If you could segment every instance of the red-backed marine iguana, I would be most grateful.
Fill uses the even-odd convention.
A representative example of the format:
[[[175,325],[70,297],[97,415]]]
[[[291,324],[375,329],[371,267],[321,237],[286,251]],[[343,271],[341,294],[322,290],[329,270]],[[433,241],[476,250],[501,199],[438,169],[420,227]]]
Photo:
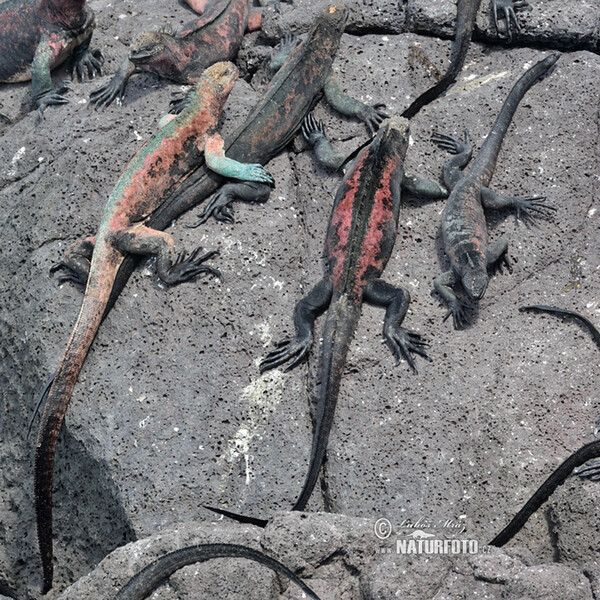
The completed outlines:
[[[522,212],[531,219],[534,213],[548,213],[555,208],[545,204],[544,197],[513,197],[497,194],[487,187],[492,177],[503,139],[520,101],[528,90],[542,77],[546,75],[559,58],[559,54],[552,54],[528,69],[514,85],[481,148],[466,174],[460,171],[469,162],[472,152],[469,136],[465,132],[465,143],[445,134],[435,133],[432,139],[436,144],[454,155],[443,167],[443,181],[451,191],[445,207],[442,219],[442,234],[445,251],[450,260],[451,269],[436,278],[434,284],[435,289],[450,307],[445,319],[452,313],[455,329],[463,328],[467,322],[463,306],[450,286],[460,281],[470,300],[477,300],[483,297],[489,281],[488,268],[499,267],[503,264],[510,268],[506,255],[508,243],[504,237],[491,244],[489,243],[484,208],[497,209],[515,208],[518,216]]]
[[[194,11],[202,15],[188,23],[178,33],[168,29],[142,33],[131,44],[128,56],[123,62],[114,76],[106,85],[92,92],[89,100],[98,107],[107,107],[118,96],[119,102],[123,99],[128,80],[135,73],[146,72],[183,84],[194,84],[206,68],[216,62],[233,60],[237,54],[245,32],[260,29],[261,13],[249,6],[250,0],[184,0]]]
[[[160,557],[155,560],[131,578],[119,591],[112,600],[144,600],[160,583],[182,567],[216,558],[245,558],[266,566],[271,569],[289,579],[299,587],[310,598],[314,600],[320,600],[316,593],[283,564],[263,553],[248,547],[234,544],[214,544],[196,545],[176,550]]]
[[[181,114],[170,121],[139,150],[120,177],[109,199],[95,239],[88,239],[75,244],[89,250],[94,245],[84,299],[78,319],[48,394],[48,398],[41,420],[36,446],[35,471],[35,495],[39,543],[44,573],[44,593],[51,589],[53,572],[52,547],[52,487],[54,456],[59,434],[78,375],[103,317],[117,272],[126,254],[156,255],[158,276],[170,286],[192,279],[202,273],[218,274],[217,270],[203,264],[214,252],[201,256],[199,247],[186,258],[184,251],[177,253],[170,235],[149,227],[147,220],[171,188],[185,178],[202,153],[209,168],[223,176],[266,183],[273,181],[260,165],[244,164],[226,157],[223,148],[224,143],[217,129],[223,106],[238,76],[237,68],[232,63],[222,62],[209,67],[196,85],[186,107]]]
[[[347,354],[364,302],[386,308],[383,333],[398,362],[404,358],[412,369],[417,371],[411,352],[426,357],[425,344],[418,333],[400,327],[408,309],[410,298],[408,291],[392,286],[379,278],[391,255],[396,238],[404,170],[404,161],[409,141],[409,125],[407,119],[396,117],[384,122],[372,142],[361,150],[351,164],[336,194],[325,241],[325,277],[296,306],[294,313],[295,337],[278,343],[260,364],[261,373],[290,361],[285,371],[293,368],[306,358],[313,341],[314,322],[318,316],[327,310],[327,318],[324,329],[320,376],[321,385],[316,412],[316,422],[309,468],[302,490],[292,510],[304,510],[316,483],[325,455]],[[410,190],[434,198],[446,197],[447,192],[436,182],[411,178]],[[210,509],[242,521],[264,526],[268,521],[238,515],[219,509]]]
[[[89,46],[96,21],[93,11],[87,7],[86,0],[4,0],[0,4],[0,82],[8,83],[32,81],[32,96],[41,116],[47,106],[68,103],[63,94],[70,88],[70,82],[65,82],[54,91],[52,87],[51,70],[63,63],[66,58],[72,54],[72,74],[76,73],[81,81],[86,69],[90,78],[102,74],[103,54],[98,50],[90,51]]]

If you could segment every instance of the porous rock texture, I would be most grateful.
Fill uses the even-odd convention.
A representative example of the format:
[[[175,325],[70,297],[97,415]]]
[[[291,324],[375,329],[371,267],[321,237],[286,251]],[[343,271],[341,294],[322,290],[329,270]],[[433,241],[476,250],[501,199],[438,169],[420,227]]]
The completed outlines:
[[[597,482],[569,480],[505,550],[483,548],[549,474],[567,455],[591,439],[597,414],[598,352],[585,331],[570,321],[517,311],[523,304],[544,303],[575,309],[599,323],[598,120],[600,59],[596,53],[600,2],[537,1],[518,15],[524,31],[509,44],[492,29],[488,1],[483,1],[474,43],[455,87],[412,119],[407,171],[439,179],[446,155],[429,141],[434,130],[460,135],[468,127],[477,152],[514,81],[550,48],[565,50],[552,75],[531,89],[520,105],[502,147],[492,188],[511,195],[546,195],[558,212],[528,226],[508,212],[487,215],[492,241],[505,234],[514,272],[495,275],[465,330],[455,332],[438,297],[431,292],[433,279],[447,267],[438,228],[443,204],[408,198],[400,216],[400,233],[384,279],[410,289],[413,304],[404,324],[429,339],[431,362],[418,359],[418,376],[395,362],[381,338],[382,311],[366,305],[350,350],[322,482],[309,503],[309,515],[285,514],[302,486],[310,451],[312,402],[318,385],[319,337],[307,362],[288,374],[279,369],[261,376],[257,364],[274,342],[292,333],[293,306],[321,277],[324,232],[340,175],[319,168],[300,137],[267,167],[277,181],[267,205],[237,205],[234,226],[213,222],[188,230],[196,215],[188,213],[169,229],[179,247],[217,249],[224,280],[206,279],[168,289],[158,284],[151,260],[135,273],[99,332],[77,383],[57,450],[55,478],[55,586],[50,598],[110,598],[118,586],[161,551],[208,541],[249,543],[297,570],[324,600],[410,598],[599,599]],[[29,83],[0,87],[1,136],[0,330],[2,361],[0,368],[0,594],[16,598],[40,598],[41,574],[37,553],[33,496],[34,433],[26,437],[27,424],[40,389],[56,367],[79,311],[81,293],[71,285],[56,286],[47,274],[69,243],[95,231],[114,183],[134,152],[154,133],[176,86],[144,74],[131,79],[123,105],[94,112],[87,102],[89,93],[114,74],[135,35],[159,24],[179,25],[190,19],[190,11],[179,1],[91,0],[99,22],[92,44],[105,50],[105,77],[75,85],[68,105],[48,109],[39,124],[29,104]],[[352,13],[334,67],[343,88],[367,103],[385,102],[389,114],[400,113],[448,64],[454,5],[451,0],[363,1],[348,1]],[[300,598],[300,592],[253,564],[223,560],[179,572],[154,598],[231,597]],[[298,0],[265,18],[265,32],[248,35],[239,59],[244,72],[226,106],[222,130],[231,132],[249,112],[262,90],[252,88],[252,74],[281,32],[306,32],[319,3]],[[407,536],[406,520],[439,537],[460,524],[458,537],[479,541],[480,553],[455,556],[397,554],[396,540]],[[319,104],[315,111],[336,147],[349,152],[369,137],[364,127]],[[265,531],[216,520],[203,503],[273,519]],[[53,74],[56,83],[68,75],[63,67]]]

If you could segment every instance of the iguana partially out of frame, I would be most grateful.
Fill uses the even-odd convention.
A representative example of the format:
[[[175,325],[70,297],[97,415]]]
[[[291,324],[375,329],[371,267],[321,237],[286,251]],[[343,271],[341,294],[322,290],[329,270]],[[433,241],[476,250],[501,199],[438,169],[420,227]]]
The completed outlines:
[[[261,564],[288,578],[299,587],[310,598],[314,600],[321,600],[315,592],[282,563],[254,549],[240,545],[215,543],[196,545],[176,550],[160,557],[155,560],[131,578],[119,591],[112,600],[144,600],[160,583],[182,567],[216,558],[244,558]]]
[[[35,471],[35,496],[39,544],[44,573],[44,593],[51,589],[53,572],[52,547],[52,481],[55,450],[59,434],[78,375],[105,312],[117,272],[126,255],[156,255],[158,276],[169,285],[174,285],[191,279],[202,273],[217,273],[213,268],[202,264],[213,252],[201,256],[198,248],[186,258],[184,252],[177,253],[171,236],[148,226],[148,218],[170,190],[188,176],[191,166],[198,162],[202,153],[209,169],[224,176],[266,183],[273,181],[260,165],[243,164],[226,157],[223,150],[223,141],[217,130],[223,106],[237,78],[237,68],[232,63],[220,62],[207,69],[194,89],[183,112],[167,124],[139,150],[119,179],[110,197],[96,237],[78,243],[81,258],[93,248],[86,290],[78,319],[48,394],[48,398],[41,420],[36,446]]]
[[[86,70],[89,76],[101,75],[104,58],[99,50],[90,51],[89,46],[96,21],[93,11],[88,7],[85,0],[3,0],[0,4],[0,82],[12,83],[32,80],[32,96],[41,116],[47,106],[68,103],[64,95],[71,85],[67,81],[54,91],[52,85],[51,70],[63,63],[69,55],[73,56],[72,70],[81,80]]]
[[[484,208],[495,209],[515,208],[518,216],[521,212],[530,217],[535,213],[547,213],[554,208],[546,204],[544,197],[513,197],[497,194],[487,187],[492,177],[502,142],[520,101],[528,90],[542,77],[546,75],[559,58],[559,54],[551,54],[526,71],[514,85],[481,148],[466,174],[460,171],[470,160],[472,149],[467,132],[464,142],[450,136],[438,133],[434,134],[433,139],[436,144],[454,155],[443,167],[444,184],[451,190],[442,218],[442,234],[445,251],[450,260],[451,269],[437,277],[434,283],[435,289],[449,306],[446,318],[452,313],[455,329],[463,328],[467,321],[463,306],[450,286],[460,281],[470,300],[479,300],[484,296],[489,280],[488,269],[504,264],[510,268],[506,255],[508,244],[505,238],[501,238],[491,245],[489,241]]]
[[[188,5],[200,15],[177,32],[164,28],[157,31],[143,33],[134,39],[130,46],[129,53],[110,82],[93,92],[90,97],[92,103],[99,107],[107,107],[116,98],[123,99],[129,78],[135,73],[145,72],[183,84],[192,84],[196,82],[204,70],[215,62],[233,60],[237,54],[245,32],[260,29],[261,15],[258,9],[251,8],[252,0],[185,0]]]

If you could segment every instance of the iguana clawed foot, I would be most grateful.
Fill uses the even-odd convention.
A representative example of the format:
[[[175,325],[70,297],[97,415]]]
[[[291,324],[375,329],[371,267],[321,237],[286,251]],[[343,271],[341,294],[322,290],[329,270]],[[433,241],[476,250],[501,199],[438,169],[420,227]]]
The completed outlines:
[[[513,200],[517,218],[522,218],[525,220],[531,220],[536,216],[531,213],[537,213],[546,216],[551,215],[553,210],[554,211],[558,210],[555,207],[546,203],[546,198],[542,196],[528,196],[524,197],[514,197]]]
[[[435,145],[453,155],[460,154],[464,152],[472,153],[472,147],[469,134],[467,130],[464,131],[464,142],[459,139],[447,134],[436,132],[433,133],[431,139]]]
[[[293,34],[285,34],[274,49],[269,62],[269,68],[272,72],[276,72],[281,68],[293,49],[298,46],[301,42],[300,38]]]
[[[207,222],[211,216],[220,221],[231,224],[234,224],[234,210],[232,205],[234,198],[222,188],[222,189],[215,193],[204,210],[199,216],[198,220],[195,223],[185,226],[189,228],[195,228]]]
[[[516,32],[521,33],[521,27],[517,19],[516,14],[517,11],[527,8],[530,6],[529,2],[522,0],[492,0],[491,3],[493,19],[497,34],[500,35],[500,31],[498,19],[499,17],[499,11],[503,11],[500,16],[504,16],[506,23],[506,32],[507,40],[511,43],[513,34],[513,25]]]
[[[209,274],[220,278],[222,273],[213,267],[201,264],[219,253],[216,251],[211,251],[199,257],[202,248],[198,247],[186,258],[185,250],[181,252],[163,279],[169,285],[174,285],[188,281],[203,273]]]
[[[575,474],[579,477],[588,479],[592,481],[600,481],[600,459],[596,459],[588,462],[583,466],[575,471]]]
[[[277,343],[275,349],[267,354],[267,355],[261,362],[259,368],[261,373],[279,366],[288,361],[291,361],[284,370],[285,372],[289,371],[299,364],[308,355],[312,341],[311,336],[304,338],[294,338],[286,339]]]
[[[426,359],[430,360],[424,348],[429,345],[426,341],[422,339],[421,335],[417,332],[399,327],[394,327],[390,326],[384,328],[384,337],[392,349],[397,361],[396,366],[400,364],[402,358],[406,361],[412,370],[417,374],[417,369],[411,353],[418,354]]]
[[[87,48],[80,50],[76,50],[73,54],[73,58],[70,71],[71,80],[76,73],[79,82],[83,81],[86,69],[89,78],[93,79],[96,75],[101,76],[103,75],[102,65],[104,64],[105,58],[102,52],[98,49],[91,51]]]
[[[90,97],[90,104],[94,105],[96,109],[101,108],[103,109],[107,107],[117,98],[117,103],[121,104],[123,99],[127,83],[127,81],[116,77],[113,77],[107,84],[91,92]]]
[[[61,261],[55,264],[50,269],[48,274],[52,275],[63,268],[66,272],[57,278],[57,285],[60,286],[65,283],[70,282],[81,288],[82,292],[84,290],[87,284],[87,279],[83,274],[72,268],[69,264],[64,261]]]
[[[382,122],[390,116],[382,110],[386,105],[380,103],[371,107],[366,105],[361,109],[357,115],[357,117],[365,123],[370,133],[373,134],[378,130]]]
[[[313,147],[319,139],[325,138],[325,131],[322,119],[318,122],[311,111],[305,118],[302,124],[302,134],[306,141]]]
[[[47,106],[65,104],[71,101],[63,95],[74,88],[69,79],[62,82],[60,87],[55,90],[50,90],[36,99],[36,101],[38,108],[38,115],[41,120],[44,112]]]
[[[462,329],[468,324],[468,320],[464,308],[465,308],[463,304],[460,300],[456,299],[449,303],[449,309],[448,313],[444,317],[443,321],[446,321],[452,314],[454,329],[458,330]]]
[[[274,186],[274,178],[265,170],[261,164],[257,163],[240,163],[239,172],[235,173],[235,178],[244,181],[252,181],[260,183],[265,183],[271,186]]]
[[[506,252],[504,252],[491,266],[491,271],[494,273],[498,272],[503,274],[503,269],[505,266],[509,273],[512,273],[513,271],[511,263]]]

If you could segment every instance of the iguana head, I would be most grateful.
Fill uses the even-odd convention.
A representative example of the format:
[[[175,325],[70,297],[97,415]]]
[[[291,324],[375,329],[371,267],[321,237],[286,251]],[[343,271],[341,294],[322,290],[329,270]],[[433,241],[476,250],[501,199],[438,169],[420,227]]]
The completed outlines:
[[[168,38],[172,38],[171,32],[163,31],[155,31],[153,32],[145,32],[138,36],[131,44],[129,54],[129,59],[136,65],[143,65],[150,62],[164,53],[168,45]]]
[[[217,95],[223,98],[227,97],[231,91],[238,77],[238,69],[232,62],[222,61],[214,64],[206,69],[202,75],[201,80],[207,80]]]
[[[471,299],[476,300],[482,298],[486,290],[489,281],[489,277],[487,271],[487,262],[483,260],[480,254],[476,252],[467,252],[464,256],[464,262],[461,266],[461,280],[465,291]]]

